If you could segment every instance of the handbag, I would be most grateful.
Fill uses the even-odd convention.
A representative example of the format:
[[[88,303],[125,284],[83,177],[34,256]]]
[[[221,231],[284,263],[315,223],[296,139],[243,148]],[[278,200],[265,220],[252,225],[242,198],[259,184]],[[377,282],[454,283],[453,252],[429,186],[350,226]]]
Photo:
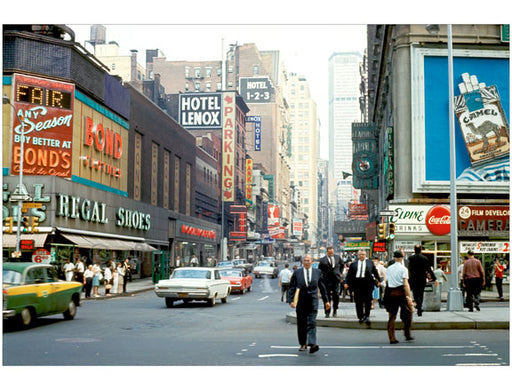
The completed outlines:
[[[106,284],[105,288],[107,289],[111,289],[112,287],[112,285],[110,284]]]

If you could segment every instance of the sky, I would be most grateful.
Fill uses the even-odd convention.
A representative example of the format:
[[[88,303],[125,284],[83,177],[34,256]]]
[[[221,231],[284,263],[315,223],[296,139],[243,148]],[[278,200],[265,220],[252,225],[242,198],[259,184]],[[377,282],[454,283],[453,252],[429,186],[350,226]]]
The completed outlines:
[[[103,24],[106,28],[106,42],[114,41],[118,43],[121,55],[129,55],[132,49],[138,50],[138,62],[145,67],[145,53],[147,49],[160,49],[169,61],[185,60],[186,61],[221,60],[222,52],[222,44],[224,39],[224,54],[228,49],[230,44],[254,43],[260,51],[269,50],[279,50],[284,65],[288,72],[303,76],[308,80],[312,96],[317,104],[317,112],[321,123],[320,127],[321,135],[320,158],[328,159],[328,58],[335,52],[357,51],[362,55],[366,46],[366,24],[276,24],[179,24]],[[84,42],[90,39],[90,24],[67,24],[75,33],[75,40],[92,52],[92,47]]]

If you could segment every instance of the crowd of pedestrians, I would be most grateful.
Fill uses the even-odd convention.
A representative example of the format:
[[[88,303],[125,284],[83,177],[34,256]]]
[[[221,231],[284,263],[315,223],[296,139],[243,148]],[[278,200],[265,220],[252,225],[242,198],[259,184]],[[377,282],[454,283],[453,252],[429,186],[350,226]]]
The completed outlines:
[[[110,296],[127,292],[127,283],[132,279],[132,271],[130,261],[130,257],[121,262],[116,262],[113,260],[108,261],[104,269],[98,262],[85,266],[84,259],[79,258],[74,265],[68,258],[62,268],[66,281],[76,281],[83,284],[83,291],[86,298],[95,298],[100,297],[99,289],[100,285],[105,285],[104,296]]]
[[[279,285],[281,289],[281,301],[287,296],[286,302],[296,309],[300,351],[306,350],[307,346],[314,346],[313,350],[318,350],[315,328],[319,294],[324,302],[325,318],[337,316],[339,300],[348,297],[355,305],[355,312],[360,324],[371,325],[371,311],[377,307],[386,309],[388,316],[387,330],[390,344],[399,343],[395,335],[395,322],[399,312],[403,327],[404,336],[407,341],[413,340],[411,330],[414,312],[419,317],[423,315],[424,306],[423,301],[426,284],[431,283],[440,288],[448,280],[440,264],[434,272],[430,261],[422,252],[422,245],[415,245],[413,254],[407,258],[402,247],[393,253],[393,259],[385,263],[376,255],[370,261],[366,250],[358,250],[356,257],[335,255],[332,247],[327,247],[327,254],[318,261],[320,279],[313,282],[310,287],[308,278],[311,267],[311,259],[309,255],[302,257],[303,267],[291,272],[287,263],[279,275]],[[480,293],[485,284],[485,275],[481,260],[477,259],[472,251],[468,251],[458,271],[465,299],[464,307],[471,312],[475,309],[480,310]],[[507,264],[501,259],[496,259],[493,270],[499,299],[503,300],[502,280]],[[309,295],[294,295],[301,289],[305,289]]]

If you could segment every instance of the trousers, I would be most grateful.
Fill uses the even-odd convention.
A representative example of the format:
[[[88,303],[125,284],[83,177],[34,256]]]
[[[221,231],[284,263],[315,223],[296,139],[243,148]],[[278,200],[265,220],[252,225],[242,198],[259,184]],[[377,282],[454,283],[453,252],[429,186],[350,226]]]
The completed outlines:
[[[316,332],[316,319],[318,311],[313,309],[307,310],[301,310],[298,306],[296,311],[297,317],[297,328],[298,340],[300,345],[317,345]]]
[[[386,300],[386,308],[389,316],[387,324],[387,329],[389,340],[394,341],[396,340],[395,333],[395,323],[398,312],[400,309],[400,318],[403,324],[404,335],[407,339],[410,335],[412,324],[412,312],[408,304],[403,286],[395,288],[392,288],[387,291]]]

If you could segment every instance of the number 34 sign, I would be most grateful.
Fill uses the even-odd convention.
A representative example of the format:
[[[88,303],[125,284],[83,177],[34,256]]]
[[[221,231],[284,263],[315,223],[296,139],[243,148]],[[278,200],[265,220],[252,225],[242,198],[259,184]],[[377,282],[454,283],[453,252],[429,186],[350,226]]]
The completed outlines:
[[[32,262],[37,263],[42,263],[49,264],[51,260],[51,256],[49,251],[45,249],[41,248],[33,252],[32,258]]]

